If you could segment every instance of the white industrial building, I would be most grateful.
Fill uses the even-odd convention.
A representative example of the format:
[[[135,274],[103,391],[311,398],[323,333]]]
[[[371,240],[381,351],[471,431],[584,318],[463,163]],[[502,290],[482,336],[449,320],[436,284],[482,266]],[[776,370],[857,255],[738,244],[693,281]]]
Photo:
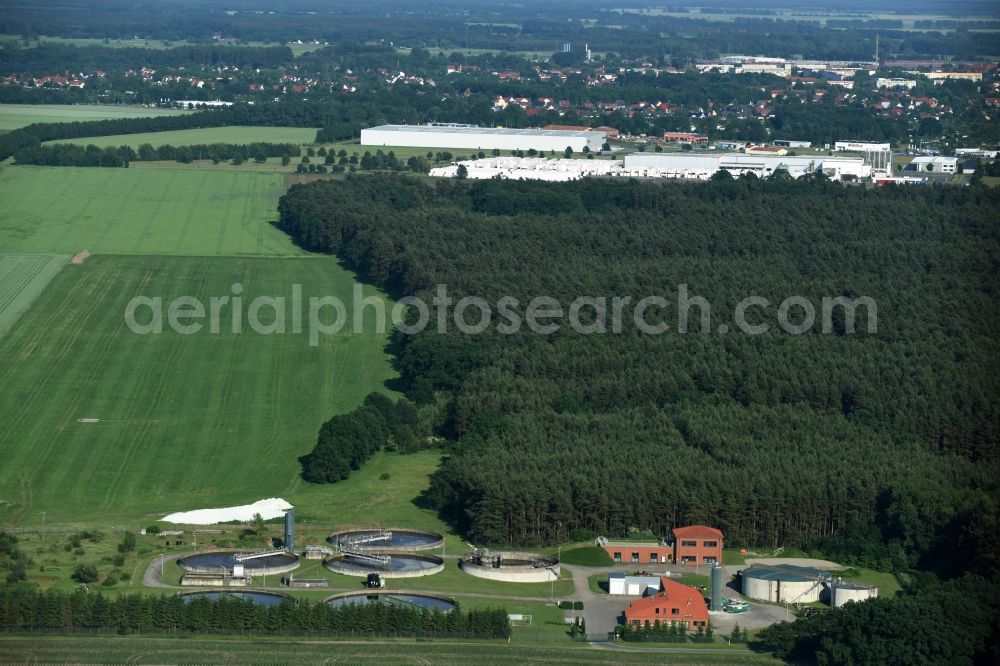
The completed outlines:
[[[891,151],[891,143],[879,143],[856,141],[836,141],[834,147],[836,151],[869,152]]]
[[[458,164],[465,165],[469,179],[488,179],[496,177],[513,180],[539,180],[563,182],[590,176],[606,176],[615,175],[622,165],[621,160],[520,158],[514,157],[492,157],[482,159],[465,161],[442,167],[431,168],[429,175],[439,177],[456,177],[458,172]]]
[[[466,167],[466,177],[473,179],[500,178],[514,180],[570,181],[588,177],[625,177],[706,180],[720,170],[725,170],[735,177],[748,172],[762,178],[772,175],[775,171],[784,170],[795,179],[810,173],[821,172],[834,180],[853,180],[871,178],[873,171],[871,165],[861,157],[748,155],[743,153],[695,153],[641,154],[637,153],[625,156],[624,160],[520,158],[510,157],[496,157],[464,161],[450,165],[431,169],[429,175],[437,177],[457,177],[459,165]]]
[[[770,176],[776,171],[784,170],[795,179],[810,173],[821,172],[834,180],[853,180],[872,177],[872,167],[861,157],[752,155],[741,153],[710,154],[681,153],[677,154],[633,154],[625,156],[621,175],[635,177],[662,177],[706,180],[719,171],[724,170],[735,176],[751,173],[762,178]]]
[[[922,173],[935,173],[956,174],[958,162],[958,157],[930,156],[918,156],[913,158],[909,164],[903,167],[903,171],[914,171]]]
[[[384,125],[362,130],[360,143],[364,146],[382,146],[444,148],[480,150],[531,150],[564,152],[568,146],[575,152],[583,152],[586,147],[592,151],[600,151],[607,139],[606,132],[599,131],[487,128],[471,125],[447,124],[431,124],[427,125]]]
[[[609,574],[609,595],[645,596],[648,591],[655,594],[661,590],[661,581],[659,576],[629,576],[623,573],[613,572]]]
[[[917,85],[917,81],[913,79],[885,78],[877,78],[876,83],[876,88],[901,88],[912,89]]]

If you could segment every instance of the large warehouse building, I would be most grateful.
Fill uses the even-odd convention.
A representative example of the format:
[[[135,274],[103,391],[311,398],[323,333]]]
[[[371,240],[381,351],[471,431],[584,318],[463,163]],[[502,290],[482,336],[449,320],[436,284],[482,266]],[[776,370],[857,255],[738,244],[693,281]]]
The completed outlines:
[[[384,146],[484,150],[531,150],[564,152],[568,146],[575,152],[582,152],[586,148],[592,151],[600,151],[608,137],[604,131],[487,128],[471,125],[445,124],[424,125],[385,125],[361,130],[361,146],[386,147]]]
[[[712,154],[708,153],[638,154],[624,156],[622,175],[640,177],[659,177],[697,179],[706,180],[719,170],[726,170],[733,176],[751,173],[759,177],[767,177],[779,170],[784,170],[794,178],[818,171],[835,180],[850,180],[870,177],[873,168],[861,157],[803,156],[751,155],[741,153]]]

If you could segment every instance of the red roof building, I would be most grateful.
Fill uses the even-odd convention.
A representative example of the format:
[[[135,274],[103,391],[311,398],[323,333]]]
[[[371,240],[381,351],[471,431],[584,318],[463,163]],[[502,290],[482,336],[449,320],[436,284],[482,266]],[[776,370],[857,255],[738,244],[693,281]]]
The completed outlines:
[[[717,529],[702,525],[674,528],[672,532],[674,539],[674,562],[683,564],[687,563],[697,565],[722,562],[723,533]]]
[[[673,538],[672,544],[669,540],[659,544],[618,541],[603,542],[602,547],[616,563],[643,564],[674,563],[696,565],[711,564],[722,561],[723,533],[717,529],[701,525],[679,527],[672,530]]]
[[[653,625],[657,623],[665,624],[675,622],[693,631],[700,627],[707,627],[709,616],[707,606],[701,593],[696,589],[662,577],[661,582],[661,591],[631,603],[624,613],[626,622],[638,626],[648,624]]]

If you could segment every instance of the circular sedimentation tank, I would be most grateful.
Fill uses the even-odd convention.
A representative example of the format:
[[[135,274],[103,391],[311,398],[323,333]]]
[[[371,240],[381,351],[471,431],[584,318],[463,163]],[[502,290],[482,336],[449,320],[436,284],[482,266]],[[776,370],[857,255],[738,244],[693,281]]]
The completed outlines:
[[[444,546],[444,540],[442,535],[434,532],[399,528],[357,528],[337,531],[330,535],[327,540],[331,545],[347,544],[357,550],[377,553],[392,551],[398,552],[430,550]]]
[[[194,573],[215,573],[223,569],[232,570],[236,563],[236,554],[249,554],[244,551],[206,551],[187,556],[178,560],[178,564],[186,571]],[[245,560],[241,563],[250,575],[267,575],[284,573],[292,571],[299,566],[299,557],[293,554],[285,552]]]
[[[348,604],[359,604],[382,603],[431,610],[438,610],[442,612],[451,612],[456,606],[454,600],[447,597],[422,594],[410,594],[382,591],[370,591],[368,592],[351,593],[333,596],[325,600],[326,604],[336,607]]]
[[[401,578],[427,576],[438,573],[444,569],[444,561],[440,557],[406,551],[401,552],[397,551],[379,550],[376,555],[389,558],[384,563],[366,559],[355,558],[343,553],[337,553],[324,561],[324,566],[329,570],[340,574],[352,576],[365,576],[370,573],[378,573],[384,578]]]
[[[193,600],[203,598],[212,601],[218,601],[222,599],[234,599],[250,601],[256,605],[269,607],[279,605],[286,600],[295,601],[292,597],[280,594],[267,592],[249,591],[200,591],[182,594],[182,598],[185,603],[189,603]]]
[[[560,575],[559,561],[551,556],[528,552],[473,550],[462,556],[461,565],[464,572],[477,577],[508,582],[519,582],[524,583],[553,581],[558,579]]]
[[[807,603],[818,602],[825,589],[824,581],[830,579],[827,571],[814,568],[783,564],[778,565],[755,564],[742,571],[742,589],[743,595],[752,599],[777,603]]]
[[[834,582],[830,592],[830,604],[834,607],[839,607],[850,601],[859,602],[878,597],[878,586],[841,580]]]

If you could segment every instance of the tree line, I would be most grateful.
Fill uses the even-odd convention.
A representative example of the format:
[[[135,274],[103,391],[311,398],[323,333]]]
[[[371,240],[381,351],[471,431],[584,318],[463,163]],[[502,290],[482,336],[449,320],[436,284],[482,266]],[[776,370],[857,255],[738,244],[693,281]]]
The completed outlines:
[[[848,333],[843,311],[834,314],[831,333],[740,335],[690,334],[645,335],[626,317],[621,333],[588,336],[566,331],[501,335],[490,327],[478,335],[431,332],[396,336],[397,361],[409,398],[422,405],[442,399],[448,456],[422,499],[478,543],[535,545],[597,534],[615,536],[637,526],[661,535],[677,524],[706,523],[722,528],[730,545],[799,545],[861,526],[876,530],[877,557],[915,566],[939,555],[942,572],[970,565],[927,531],[962,535],[971,543],[984,543],[972,517],[996,513],[996,486],[987,471],[997,456],[1000,392],[991,322],[997,318],[990,277],[1000,251],[993,217],[1000,193],[987,188],[858,188],[833,183],[732,180],[699,184],[593,180],[565,184],[450,180],[427,184],[395,175],[293,186],[279,204],[280,224],[302,247],[338,254],[369,280],[398,296],[415,295],[430,303],[435,284],[446,284],[453,299],[473,294],[492,302],[509,295],[523,303],[546,294],[566,305],[579,296],[671,296],[681,283],[725,316],[748,294],[764,295],[774,305],[793,293],[818,304],[822,296],[870,296],[878,305],[878,331]]]
[[[506,610],[502,608],[464,609],[457,605],[451,612],[415,608],[389,603],[364,603],[333,606],[317,601],[287,599],[277,605],[266,606],[222,593],[217,601],[199,595],[188,599],[180,595],[128,595],[109,597],[82,587],[72,592],[53,590],[44,591],[20,586],[0,590],[0,627],[9,632],[53,631],[74,632],[87,631],[199,633],[247,633],[285,635],[348,635],[488,638],[508,638],[511,630]]]
[[[232,161],[237,164],[252,159],[260,163],[271,157],[289,158],[298,156],[302,153],[300,146],[288,143],[255,142],[248,144],[229,144],[223,143],[174,146],[167,144],[155,147],[147,143],[140,145],[138,151],[129,146],[109,146],[102,148],[95,145],[64,144],[60,143],[24,148],[15,153],[14,158],[18,164],[57,166],[103,167],[127,167],[132,161],[174,161],[182,163],[189,163],[195,160]]]
[[[345,479],[377,451],[386,450],[408,453],[428,447],[428,435],[420,424],[417,410],[407,399],[402,398],[395,402],[382,394],[372,392],[365,399],[361,407],[347,414],[336,415],[322,425],[314,449],[308,454],[300,458],[303,479],[316,483],[329,483]]]

